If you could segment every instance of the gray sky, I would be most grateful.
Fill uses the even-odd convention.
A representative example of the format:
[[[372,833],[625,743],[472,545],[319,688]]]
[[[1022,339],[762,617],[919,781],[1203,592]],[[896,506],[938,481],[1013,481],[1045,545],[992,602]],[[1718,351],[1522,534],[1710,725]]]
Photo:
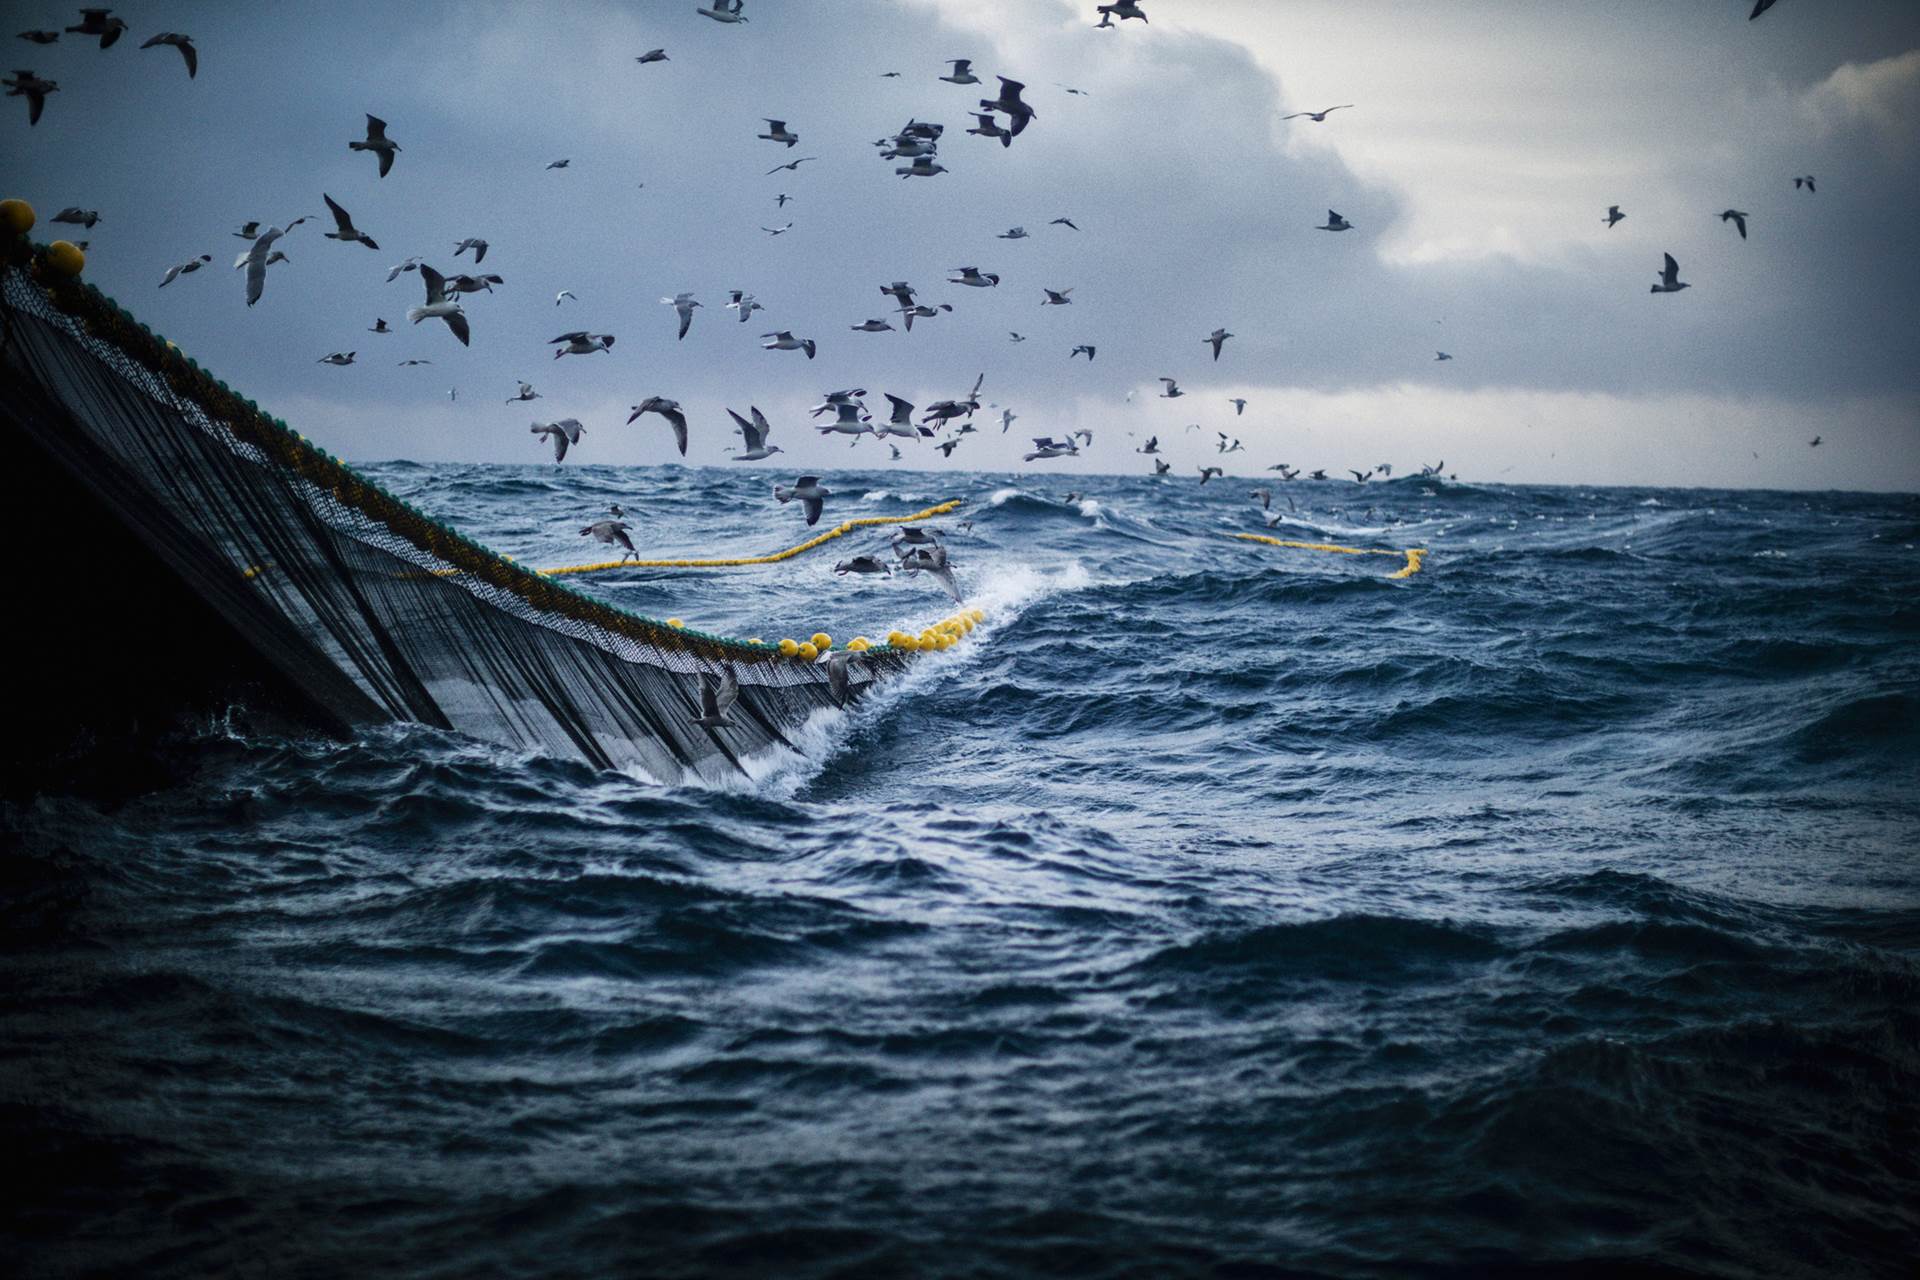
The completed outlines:
[[[927,404],[988,376],[983,396],[1020,414],[1005,438],[992,411],[948,462],[902,441],[912,467],[1016,470],[1029,436],[1092,428],[1094,449],[1048,470],[1146,471],[1130,449],[1153,433],[1182,470],[1212,459],[1215,429],[1246,441],[1234,471],[1446,460],[1462,477],[1518,481],[1920,489],[1920,218],[1920,4],[1787,0],[1749,24],[1747,0],[1609,3],[1145,0],[1152,22],[1095,31],[1092,0],[747,0],[748,24],[723,27],[695,13],[695,0],[638,3],[337,5],[333,7],[123,4],[132,34],[107,52],[76,36],[9,54],[62,86],[33,130],[18,98],[0,103],[8,188],[47,215],[70,203],[98,210],[87,277],[218,374],[323,444],[350,457],[538,461],[531,418],[581,417],[587,462],[664,462],[673,457],[664,423],[624,424],[626,406],[658,393],[689,407],[695,462],[720,462],[735,441],[722,406],[759,405],[776,423],[777,470],[885,466],[883,446],[814,436],[804,412],[828,388],[860,386]],[[448,270],[464,236],[487,237],[504,289],[468,300],[474,346],[402,316],[422,295],[416,275],[385,284],[387,267],[415,253]],[[382,244],[378,254],[299,227],[252,312],[231,263],[240,221],[322,213],[325,190]],[[1038,119],[1010,150],[963,132],[983,89],[939,82],[945,58],[1026,82]],[[945,123],[941,177],[900,180],[870,144],[914,117]],[[957,308],[906,333],[861,334],[848,326],[889,312],[878,286],[898,278]],[[371,110],[404,148],[388,179],[346,146]],[[619,336],[613,354],[554,361],[545,340],[581,326]],[[7,32],[72,23],[71,7],[7,3]],[[158,30],[191,32],[202,54],[194,82],[173,50],[136,47]],[[781,327],[819,341],[819,358],[759,350],[757,335]],[[684,289],[706,303],[684,343],[660,298]],[[1662,251],[1675,253],[1690,291],[1650,296]],[[730,287],[750,290],[769,308],[744,326],[722,307]],[[784,117],[803,140],[793,151],[755,138],[763,116]],[[156,290],[166,266],[206,251],[216,267]],[[962,264],[1002,275],[992,291],[943,284]],[[1238,334],[1215,365],[1201,339],[1218,325]],[[1314,230],[1331,206],[1359,228],[1339,236]],[[1715,215],[1731,206],[1752,214],[1747,242]],[[507,406],[516,377],[534,381],[544,400]],[[1280,115],[1350,101],[1322,125]],[[1042,287],[1074,288],[1072,307],[1041,308]],[[1179,378],[1186,397],[1158,400],[1160,375]],[[361,363],[341,370],[315,361],[351,348]],[[764,170],[803,154],[822,159],[771,177]],[[657,45],[672,60],[640,67],[633,56]],[[402,332],[366,333],[377,315]]]

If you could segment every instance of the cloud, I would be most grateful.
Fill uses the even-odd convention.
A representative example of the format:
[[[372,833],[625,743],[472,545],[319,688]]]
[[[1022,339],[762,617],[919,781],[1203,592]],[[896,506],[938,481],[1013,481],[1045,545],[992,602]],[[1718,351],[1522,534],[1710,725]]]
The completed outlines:
[[[1867,125],[1890,158],[1910,168],[1920,139],[1920,48],[1899,55],[1863,64],[1848,62],[1804,94],[1801,105],[1823,135],[1831,135],[1853,124]]]

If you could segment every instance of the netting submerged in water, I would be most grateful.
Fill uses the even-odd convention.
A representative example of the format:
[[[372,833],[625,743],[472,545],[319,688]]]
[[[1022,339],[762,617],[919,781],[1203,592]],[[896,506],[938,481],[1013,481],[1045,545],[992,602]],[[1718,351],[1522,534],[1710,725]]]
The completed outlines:
[[[0,417],[47,452],[314,702],[346,723],[411,720],[518,747],[577,757],[601,766],[637,768],[662,781],[732,774],[745,758],[787,741],[811,715],[835,703],[822,667],[784,659],[770,647],[683,631],[629,613],[512,564],[374,486],[205,374],[95,291],[40,270],[23,248],[3,270],[5,392]],[[734,668],[742,691],[731,729],[696,726],[701,676]],[[877,649],[857,656],[847,672],[855,689],[906,664],[905,654]]]

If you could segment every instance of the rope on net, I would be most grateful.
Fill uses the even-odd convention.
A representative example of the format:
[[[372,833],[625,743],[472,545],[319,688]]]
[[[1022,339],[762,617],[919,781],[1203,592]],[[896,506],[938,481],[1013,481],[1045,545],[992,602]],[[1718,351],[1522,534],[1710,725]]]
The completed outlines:
[[[551,577],[636,567],[645,568],[710,568],[764,565],[785,561],[816,548],[857,528],[910,523],[928,519],[951,512],[961,505],[961,500],[954,499],[909,515],[850,519],[794,547],[757,557],[690,559],[629,559],[540,569],[535,572]]]
[[[1410,577],[1421,570],[1427,550],[1423,548],[1410,548],[1399,550],[1357,548],[1335,544],[1285,540],[1249,533],[1237,533],[1230,536],[1240,539],[1286,548],[1354,555],[1381,555],[1406,558],[1402,569],[1386,576],[1390,579],[1401,579]]]

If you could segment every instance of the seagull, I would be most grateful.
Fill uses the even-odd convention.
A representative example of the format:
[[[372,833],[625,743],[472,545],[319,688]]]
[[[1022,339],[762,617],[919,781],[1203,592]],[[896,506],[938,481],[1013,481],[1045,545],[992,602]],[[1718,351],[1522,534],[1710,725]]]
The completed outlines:
[[[1071,305],[1070,295],[1072,288],[1057,291],[1043,287],[1043,291],[1047,296],[1041,305]]]
[[[783,170],[796,171],[799,165],[810,161],[817,160],[819,157],[802,157],[768,170],[766,176],[770,176]]]
[[[97,210],[86,210],[70,206],[52,217],[51,222],[78,225],[89,230],[101,220],[101,216]]]
[[[555,353],[555,360],[568,354],[584,355],[602,351],[609,352],[616,339],[612,334],[594,334],[584,331],[571,331],[551,340],[549,344],[560,344]]]
[[[737,424],[748,448],[733,456],[733,461],[747,461],[760,460],[783,450],[778,446],[768,445],[767,438],[771,429],[769,422],[757,407],[750,407],[751,421],[742,418],[731,409],[726,410]]]
[[[935,176],[940,173],[950,172],[944,166],[939,164],[929,156],[921,156],[914,159],[910,165],[896,167],[894,172],[904,179],[916,176]]]
[[[1719,215],[1722,221],[1731,221],[1735,224],[1740,236],[1744,241],[1747,237],[1747,229],[1746,220],[1749,215],[1745,212],[1732,209],[1724,211]]]
[[[811,339],[796,339],[788,330],[760,335],[766,339],[771,339],[762,344],[764,350],[804,350],[809,360],[815,357],[816,343]]]
[[[694,723],[710,730],[739,727],[728,714],[739,698],[739,686],[737,676],[731,666],[723,665],[721,677],[717,680],[710,674],[702,673],[699,698],[700,714],[692,719]],[[722,18],[723,21],[746,21],[737,16],[737,8],[734,17]],[[701,9],[709,17],[720,17],[718,12]],[[716,0],[717,4],[724,5],[728,0]],[[743,0],[731,0],[737,6]]]
[[[1222,476],[1224,472],[1222,468],[1215,466],[1203,466],[1198,468],[1200,475],[1200,483],[1203,487],[1212,477]]]
[[[399,367],[410,367],[424,365],[428,365],[433,362],[429,359],[409,359],[399,362]]]
[[[1019,343],[1027,340],[1026,336],[1018,333],[1017,331],[1009,331],[1009,340],[1013,343]]]
[[[632,407],[627,424],[631,424],[644,414],[653,412],[664,418],[671,427],[681,456],[686,456],[688,445],[688,424],[682,408],[677,401],[663,397],[653,396]]]
[[[577,444],[585,429],[577,419],[567,418],[551,423],[543,424],[535,423],[529,428],[533,435],[549,437],[552,443],[556,464],[563,461],[570,445]]]
[[[532,384],[525,381],[519,381],[516,395],[507,399],[506,403],[512,403],[528,401],[538,398],[542,398],[534,388]]]
[[[1816,193],[1815,178],[1811,175],[1793,178],[1795,190],[1805,188],[1811,194]]]
[[[798,135],[788,130],[783,119],[763,118],[770,128],[767,132],[756,135],[758,138],[784,144],[790,148],[799,142]]]
[[[1345,231],[1353,229],[1353,225],[1341,215],[1335,211],[1328,210],[1328,224],[1318,226],[1314,229],[1337,232]]]
[[[80,24],[66,28],[65,32],[100,37],[100,49],[110,48],[127,29],[128,24],[118,17],[112,16],[110,8],[82,8]]]
[[[563,300],[571,298],[577,301],[577,296],[570,290],[563,289],[557,292],[555,296],[555,307],[561,306]]]
[[[1223,454],[1242,451],[1243,447],[1242,442],[1236,438],[1230,439],[1225,432],[1217,432],[1219,439],[1217,446],[1217,452]]]
[[[321,358],[318,362],[343,367],[353,364],[357,352],[348,352],[344,353],[336,352]]]
[[[503,277],[490,273],[477,276],[465,274],[457,274],[446,279],[446,291],[452,294],[471,293],[483,291],[491,292],[493,284],[504,284]]]
[[[1144,455],[1155,455],[1159,453],[1157,435],[1149,437],[1145,445],[1136,449],[1136,453]]]
[[[393,331],[388,325],[384,318],[376,318],[376,323],[368,329],[368,332],[379,334],[391,334]]]
[[[258,221],[247,221],[238,229],[231,233],[234,237],[251,241],[256,238],[263,224]],[[417,259],[408,260],[417,263]]]
[[[1003,409],[1001,414],[1002,430],[1002,434],[1006,434],[1018,415],[1010,409]]]
[[[6,96],[26,96],[29,106],[29,125],[36,125],[43,112],[47,95],[56,91],[60,88],[56,81],[40,78],[32,70],[16,70],[11,77],[0,81],[7,89]]]
[[[1010,119],[1012,135],[1017,137],[1037,113],[1020,97],[1025,85],[1003,76],[998,78],[1001,87],[999,94],[994,100],[980,99],[980,106],[991,111],[996,110],[1007,114]]]
[[[1094,360],[1096,352],[1096,346],[1091,344],[1082,344],[1074,347],[1070,353],[1070,359],[1082,353],[1086,355],[1090,363]]]
[[[719,22],[731,24],[748,22],[741,12],[745,0],[711,0],[711,7],[702,6],[696,8],[696,12]]]
[[[890,393],[885,396],[891,407],[891,416],[885,424],[875,428],[875,435],[893,435],[911,439],[919,438],[920,430],[915,427],[912,420],[916,405]]]
[[[975,267],[967,266],[952,269],[960,273],[957,277],[949,278],[948,283],[965,285],[973,287],[994,287],[999,283],[1000,276],[992,273],[982,273]]]
[[[19,33],[17,37],[38,45],[46,45],[58,42],[61,33],[57,30],[31,30]]]
[[[140,47],[144,49],[160,46],[172,46],[178,49],[182,55],[191,80],[197,76],[197,51],[190,36],[181,33],[165,32],[148,39]]]
[[[1179,387],[1175,379],[1163,376],[1157,379],[1165,384],[1165,389],[1158,398],[1177,398],[1185,394]]]
[[[1436,351],[1435,362],[1444,361],[1449,361],[1455,359],[1452,355],[1443,351]]]
[[[483,261],[490,244],[485,239],[473,238],[462,239],[457,246],[455,252],[455,257],[459,257],[463,253],[471,248],[474,252],[475,265]]]
[[[1304,111],[1282,116],[1283,121],[1298,118],[1307,118],[1316,123],[1325,122],[1328,115],[1333,111],[1341,109],[1351,109],[1354,104],[1342,104],[1319,111]]]
[[[824,394],[823,403],[810,409],[810,415],[816,417],[824,413],[835,411],[845,405],[859,403],[868,392],[864,387],[831,391]]]
[[[1349,469],[1349,474],[1353,475],[1356,483],[1364,484],[1369,479],[1372,474],[1371,468],[1365,472]]]
[[[877,319],[868,319],[861,324],[850,326],[853,331],[869,332],[892,331],[894,327],[883,320]]]
[[[935,447],[941,451],[944,457],[950,460],[951,455],[953,451],[960,443],[960,439],[956,438],[937,444]]]
[[[1814,439],[1809,442],[1809,447],[1819,447],[1822,442],[1822,437],[1818,435]]]
[[[965,603],[952,575],[948,554],[944,546],[935,544],[913,548],[900,556],[900,564],[908,575],[924,572],[934,579],[956,603]]]
[[[991,113],[972,113],[977,122],[976,126],[965,131],[971,135],[999,139],[1003,147],[1009,147],[1014,134],[1000,127]]]
[[[159,286],[163,288],[179,276],[197,271],[203,266],[211,261],[211,255],[205,254],[169,268]]]
[[[1116,2],[1097,5],[1096,9],[1101,18],[1099,27],[1112,27],[1114,19],[1126,20],[1133,17],[1147,23],[1147,16],[1140,6],[1139,0],[1116,0]]]
[[[1015,226],[997,236],[997,238],[1012,240],[1024,238],[1028,238],[1029,234],[1022,226]]]
[[[386,283],[391,283],[400,273],[417,271],[423,260],[418,257],[410,257],[391,268],[386,278]],[[256,226],[259,224],[249,223],[248,226]]]
[[[386,137],[386,122],[368,113],[366,117],[366,136],[364,140],[350,141],[348,145],[350,150],[375,152],[379,158],[379,177],[384,178],[392,167],[394,156],[401,148]]]
[[[1034,450],[1023,456],[1023,461],[1029,462],[1067,456],[1078,456],[1079,450],[1070,437],[1063,441],[1056,441],[1049,437],[1033,438]]]
[[[418,269],[425,285],[426,305],[411,308],[407,314],[408,320],[415,325],[427,318],[441,318],[463,345],[470,345],[469,326],[463,309],[456,303],[448,299],[445,279],[433,268],[423,263]]]
[[[1063,217],[1051,219],[1049,225],[1063,225],[1077,232],[1080,229],[1070,219]]]
[[[1756,19],[1773,5],[1777,0],[1756,0],[1755,5],[1749,16],[1749,21]]]
[[[930,405],[922,419],[923,423],[943,423],[963,415],[970,417],[979,407],[978,396],[984,381],[984,372],[978,376],[974,386],[967,397],[962,400],[939,400]]]
[[[284,254],[272,248],[274,243],[306,219],[302,217],[291,221],[285,229],[270,225],[255,239],[249,250],[242,254],[235,265],[246,267],[247,305],[251,306],[258,302],[264,288],[267,267],[275,260],[285,260]]]
[[[1273,495],[1271,489],[1261,488],[1250,492],[1249,499],[1261,501],[1264,510],[1271,510],[1271,504]]]
[[[639,64],[645,64],[668,61],[668,56],[664,48],[654,48],[641,55],[636,56],[635,61]]]
[[[974,84],[981,82],[970,70],[971,59],[950,59],[951,70],[949,74],[939,77],[942,81],[959,85]]]
[[[664,297],[659,300],[663,304],[673,306],[678,314],[678,339],[684,339],[690,327],[693,316],[693,309],[704,305],[695,300],[692,292],[683,292],[671,297]]]
[[[1228,402],[1234,405],[1236,412],[1236,416],[1242,416],[1247,402],[1244,398],[1230,398]]]
[[[1055,82],[1057,86],[1062,88],[1066,92],[1071,95],[1080,96],[1090,96],[1087,91],[1067,85],[1062,82]]]
[[[760,229],[772,236],[778,236],[783,234],[792,229],[794,222],[790,221],[779,228],[771,228],[763,226]]]
[[[823,509],[824,501],[832,492],[821,487],[817,476],[799,476],[792,486],[774,486],[773,495],[783,505],[793,500],[799,500],[806,515],[806,524],[810,527],[818,521]]]
[[[864,554],[838,563],[834,567],[834,573],[838,575],[855,574],[892,576],[892,568],[886,563],[874,555]]]
[[[1661,282],[1650,287],[1651,293],[1674,293],[1689,287],[1689,284],[1678,280],[1678,264],[1671,254],[1664,255],[1664,265],[1661,273]]]
[[[841,401],[833,406],[837,412],[834,422],[816,425],[816,429],[823,434],[848,434],[856,437],[867,434],[880,435],[863,415],[865,406],[849,401]]]
[[[752,294],[733,289],[730,293],[730,300],[724,307],[737,310],[739,322],[744,323],[755,310],[765,310],[764,305],[757,302]]]
[[[888,447],[890,451],[890,461],[898,462],[903,458],[898,446],[889,444]]]
[[[570,158],[562,158],[549,163],[545,168],[548,170],[564,169],[570,167]]]
[[[336,231],[324,233],[326,237],[345,242],[356,242],[364,244],[371,249],[378,250],[378,245],[370,236],[354,227],[349,213],[329,196],[323,193],[323,198],[336,223]]]
[[[1216,328],[1203,342],[1210,344],[1213,350],[1213,359],[1217,362],[1225,340],[1235,336],[1223,328]]]
[[[592,523],[580,530],[580,536],[590,536],[604,544],[617,544],[624,548],[623,561],[629,557],[639,559],[637,551],[628,535],[631,526],[620,519],[604,519]]]
[[[906,281],[895,281],[888,285],[880,287],[880,291],[885,295],[893,297],[902,310],[912,307],[915,294],[915,289]]]
[[[1619,205],[1610,205],[1604,220],[1609,229],[1626,217],[1620,209]]]
[[[954,308],[949,304],[942,303],[936,306],[923,304],[910,307],[902,308],[901,312],[906,328],[910,333],[912,326],[912,321],[916,318],[930,318],[936,316],[942,311],[951,312]]]

